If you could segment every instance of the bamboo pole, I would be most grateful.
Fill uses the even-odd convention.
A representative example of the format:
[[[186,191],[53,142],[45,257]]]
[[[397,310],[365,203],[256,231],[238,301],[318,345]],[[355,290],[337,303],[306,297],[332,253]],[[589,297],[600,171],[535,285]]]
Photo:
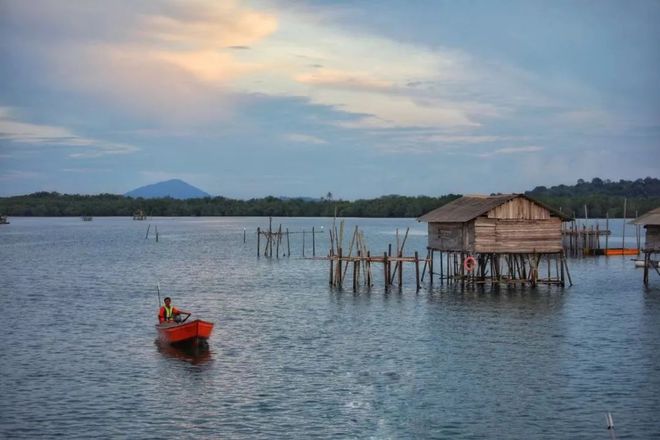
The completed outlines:
[[[366,273],[367,281],[367,286],[370,288],[372,285],[371,263],[371,258],[370,251],[367,251],[367,269]]]
[[[420,281],[419,264],[419,260],[418,251],[415,251],[415,259],[416,279],[416,286],[418,292],[420,288]]]
[[[336,267],[337,267],[337,272],[336,276],[337,286],[341,289],[343,284],[342,271],[342,264],[341,264],[343,253],[341,246],[338,250],[338,259]]]
[[[349,249],[348,258],[350,259],[356,239],[356,238],[358,231],[358,227],[356,224]],[[349,261],[347,260],[344,266],[343,271],[343,276],[344,278],[348,267]]]
[[[609,211],[610,210],[606,211],[606,224],[605,247],[606,254],[607,254],[609,238],[609,231],[610,233],[609,226]]]
[[[427,255],[424,264],[421,276],[421,281],[423,281],[425,275],[429,260],[429,255],[431,251],[430,248],[427,248]]]
[[[330,286],[333,286],[334,285],[333,274],[333,269],[334,257],[332,249],[331,249],[329,253],[330,268],[329,273],[329,282]]]
[[[260,243],[261,231],[259,226],[257,229],[257,256],[259,259],[260,255]]]
[[[403,242],[402,241],[401,245],[399,249],[399,239],[398,228],[397,231],[397,254],[398,256],[402,256],[403,250],[403,248],[407,239],[409,231],[409,228],[407,228]],[[396,274],[397,270],[397,268],[401,269],[402,265],[402,261],[399,261],[395,266],[394,272],[391,277],[390,283],[392,283]]]
[[[303,232],[302,243],[302,256],[305,257],[305,231],[303,228],[302,234]]]
[[[272,217],[269,217],[269,231],[268,242],[270,247],[269,248],[269,257],[272,257],[272,249],[273,245],[272,240]]]
[[[627,205],[627,198],[624,198],[624,202],[623,225],[622,247],[622,249],[625,249],[625,239],[626,223],[627,211],[626,213]],[[622,254],[623,256],[623,251]]]
[[[399,260],[398,265],[399,270],[398,271],[398,280],[399,288],[402,288],[403,286],[403,261],[401,260]],[[403,256],[402,252],[399,253],[399,258],[402,258]]]
[[[276,258],[279,258],[279,250],[281,239],[281,230],[282,228],[280,223],[279,228],[277,233],[276,250]]]
[[[389,285],[389,277],[387,268],[388,266],[388,253],[384,251],[383,260],[384,276],[384,280],[385,288],[387,289]]]
[[[312,227],[312,247],[313,257],[315,257],[315,229],[316,228]]]

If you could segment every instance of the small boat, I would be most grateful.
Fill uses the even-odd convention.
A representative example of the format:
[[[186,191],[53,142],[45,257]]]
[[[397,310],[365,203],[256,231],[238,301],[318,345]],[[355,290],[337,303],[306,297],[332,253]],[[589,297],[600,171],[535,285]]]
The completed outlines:
[[[635,265],[635,267],[644,267],[645,263],[644,259],[632,259]],[[649,261],[649,267],[653,267],[658,268],[660,267],[660,261],[650,260]]]
[[[191,322],[184,322],[180,323],[172,322],[157,324],[156,327],[158,331],[159,338],[162,342],[174,345],[189,345],[196,346],[205,345],[212,332],[214,324],[213,323],[197,319]]]
[[[83,221],[92,221],[94,217],[85,215],[81,217]]]
[[[625,255],[639,255],[639,249],[635,248],[610,248],[606,250],[605,251],[604,255],[610,256]]]
[[[595,249],[585,250],[585,255],[589,254],[590,255],[601,255],[610,256],[633,255],[639,255],[640,251],[636,248],[610,248],[606,249]]]
[[[0,224],[8,224],[10,223],[6,215],[0,215]]]

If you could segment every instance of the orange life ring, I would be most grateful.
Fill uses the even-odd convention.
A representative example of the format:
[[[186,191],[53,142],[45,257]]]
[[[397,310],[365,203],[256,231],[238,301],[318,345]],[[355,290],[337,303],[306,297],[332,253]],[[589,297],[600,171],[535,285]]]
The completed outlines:
[[[470,256],[468,256],[464,261],[464,267],[466,271],[471,272],[476,268],[477,264],[477,263],[474,257]]]

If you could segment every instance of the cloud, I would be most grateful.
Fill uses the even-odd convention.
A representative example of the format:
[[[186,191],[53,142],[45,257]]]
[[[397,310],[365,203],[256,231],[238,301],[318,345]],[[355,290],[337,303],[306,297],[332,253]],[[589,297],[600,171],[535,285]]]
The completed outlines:
[[[64,127],[48,125],[27,123],[18,121],[11,116],[11,110],[6,107],[0,107],[0,139],[5,139],[12,142],[25,144],[55,146],[75,148],[79,150],[68,155],[73,158],[89,158],[110,155],[134,153],[140,149],[132,145],[110,142],[82,136],[75,133]]]
[[[318,137],[310,135],[298,133],[291,133],[284,136],[285,139],[289,141],[303,143],[311,144],[315,144],[319,145],[328,143],[327,141]]]
[[[258,70],[261,68],[258,64],[243,63],[236,61],[232,55],[215,51],[184,52],[166,51],[159,51],[150,53],[154,59],[169,63],[182,69],[192,74],[201,80],[212,83],[224,82],[225,83],[241,75],[245,75]]]
[[[544,148],[539,146],[523,146],[521,147],[511,147],[501,148],[490,152],[479,154],[479,158],[480,157],[484,158],[499,155],[509,155],[523,153],[534,153],[539,152],[544,150]]]
[[[358,117],[354,122],[340,126],[353,129],[375,129],[399,127],[478,127],[480,116],[497,111],[480,102],[453,99],[446,91],[475,83],[474,67],[468,57],[459,51],[444,49],[431,49],[378,36],[349,32],[322,19],[323,13],[303,13],[294,8],[259,10],[231,1],[221,2],[202,0],[189,2],[140,3],[129,8],[108,8],[103,19],[89,14],[82,6],[59,9],[56,2],[45,2],[41,11],[20,8],[25,22],[37,21],[48,28],[56,38],[25,42],[25,53],[38,53],[48,61],[44,67],[52,73],[47,80],[60,91],[62,86],[118,104],[124,112],[145,116],[162,122],[181,121],[188,125],[230,117],[240,95],[264,94],[275,97],[304,97],[312,104],[324,105]],[[81,13],[90,23],[69,29],[70,17]],[[433,91],[410,88],[407,83],[431,83],[442,86]],[[125,33],[112,32],[107,21],[124,23]],[[50,17],[47,23],[35,16],[40,14]],[[99,28],[102,39],[89,30]],[[134,11],[127,20],[127,9]]]
[[[238,2],[229,0],[221,2],[209,1],[197,1],[182,3],[165,11],[164,14],[145,17],[143,21],[144,32],[148,38],[166,43],[170,46],[198,49],[198,48],[213,49],[233,46],[243,47],[253,45],[274,32],[278,26],[277,18],[273,15],[240,6]]]
[[[0,181],[7,181],[26,180],[30,180],[42,177],[42,175],[38,173],[30,171],[20,170],[6,170],[4,173],[0,174]]]
[[[395,83],[391,81],[374,78],[367,74],[358,72],[345,72],[329,70],[328,69],[298,75],[293,78],[300,83],[306,84],[344,89],[387,91],[391,90]]]

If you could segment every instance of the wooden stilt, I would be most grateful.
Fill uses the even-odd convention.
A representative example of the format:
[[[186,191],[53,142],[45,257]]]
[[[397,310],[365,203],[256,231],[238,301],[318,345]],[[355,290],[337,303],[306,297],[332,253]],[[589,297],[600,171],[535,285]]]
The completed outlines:
[[[416,287],[419,292],[420,286],[420,282],[419,263],[419,258],[418,253],[419,252],[415,251],[415,259],[416,279]]]

